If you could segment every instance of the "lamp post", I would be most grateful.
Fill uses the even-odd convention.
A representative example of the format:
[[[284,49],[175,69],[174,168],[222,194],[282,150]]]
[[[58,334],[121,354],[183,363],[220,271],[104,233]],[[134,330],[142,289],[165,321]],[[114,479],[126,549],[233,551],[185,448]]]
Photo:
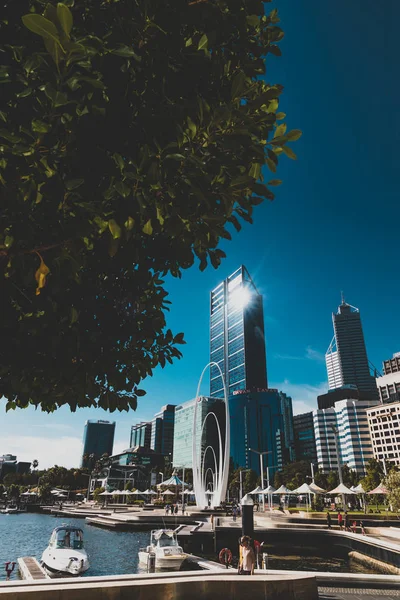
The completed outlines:
[[[161,484],[163,483],[164,479],[164,473],[163,472],[159,472],[159,473],[162,477]]]
[[[330,426],[333,432],[334,436],[335,448],[337,457],[338,469],[339,481],[343,486],[343,480],[341,467],[339,450],[338,439],[338,429],[335,425],[331,424]],[[343,510],[345,510],[345,495],[341,494],[342,498]]]
[[[243,485],[242,476],[243,472],[248,472],[252,470],[250,469],[244,469],[239,471],[239,486],[240,484],[239,491],[239,496],[240,494],[239,503],[240,503],[243,496]]]
[[[249,448],[249,451],[253,452],[259,455],[260,457],[260,462],[261,482],[261,486],[264,491],[264,483],[263,462],[263,455],[267,455],[272,453],[272,451],[265,451],[261,452],[257,450]],[[265,512],[265,497],[263,493],[262,495],[262,500],[263,512]]]

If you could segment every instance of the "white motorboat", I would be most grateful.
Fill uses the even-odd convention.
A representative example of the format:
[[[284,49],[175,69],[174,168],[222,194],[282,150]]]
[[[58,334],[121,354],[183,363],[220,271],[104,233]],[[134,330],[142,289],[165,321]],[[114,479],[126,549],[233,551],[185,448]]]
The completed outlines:
[[[179,545],[175,531],[167,529],[160,529],[156,530],[152,530],[151,533],[150,545],[139,550],[139,562],[143,565],[147,565],[150,553],[154,553],[155,557],[155,568],[159,569],[178,570],[187,556]]]
[[[17,514],[21,512],[17,507],[11,506],[10,507],[3,509],[0,512],[3,514]]]
[[[88,570],[89,566],[88,556],[83,546],[83,531],[79,528],[67,525],[63,525],[55,528],[52,533],[48,547],[44,550],[41,561],[50,576],[78,576]]]

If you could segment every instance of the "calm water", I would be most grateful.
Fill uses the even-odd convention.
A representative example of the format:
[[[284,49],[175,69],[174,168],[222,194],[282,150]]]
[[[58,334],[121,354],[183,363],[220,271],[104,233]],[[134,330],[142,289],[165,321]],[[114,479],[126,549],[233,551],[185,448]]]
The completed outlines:
[[[91,576],[125,574],[138,572],[138,553],[139,547],[147,546],[149,542],[150,532],[125,532],[111,531],[88,525],[84,519],[74,519],[60,518],[42,514],[26,513],[27,514],[7,515],[0,514],[0,580],[5,578],[4,563],[8,561],[17,561],[17,558],[24,556],[34,556],[40,560],[43,550],[47,547],[52,531],[55,527],[64,523],[77,526],[83,529],[85,546],[90,562],[90,568],[85,575]],[[11,578],[17,578],[17,566]]]
[[[84,519],[70,519],[42,514],[28,513],[15,515],[0,515],[0,580],[5,579],[4,563],[8,561],[16,561],[19,556],[34,556],[40,560],[43,551],[47,546],[52,530],[63,522],[83,528],[85,545],[91,565],[85,576],[113,575],[135,573],[139,572],[138,561],[138,549],[149,544],[150,532],[122,532],[104,529],[88,525]],[[300,557],[295,548],[287,549],[268,547],[270,569],[349,572],[374,573],[357,563],[350,562],[347,557],[329,557],[329,551],[316,553],[312,548],[302,548]],[[17,579],[17,569],[15,569],[11,579]],[[206,558],[217,560],[216,556],[211,555]]]

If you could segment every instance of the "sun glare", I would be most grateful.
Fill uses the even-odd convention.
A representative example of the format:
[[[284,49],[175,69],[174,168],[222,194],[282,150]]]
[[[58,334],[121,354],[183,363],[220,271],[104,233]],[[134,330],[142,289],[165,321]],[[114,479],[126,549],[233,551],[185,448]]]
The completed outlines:
[[[230,301],[235,307],[239,308],[243,308],[250,302],[251,296],[250,292],[247,288],[242,286],[238,286],[230,295]]]

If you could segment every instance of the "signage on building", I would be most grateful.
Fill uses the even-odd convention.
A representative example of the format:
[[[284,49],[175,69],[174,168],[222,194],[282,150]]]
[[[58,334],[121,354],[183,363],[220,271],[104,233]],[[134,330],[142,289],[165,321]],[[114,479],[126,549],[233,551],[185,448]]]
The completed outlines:
[[[256,392],[273,392],[277,393],[279,389],[273,388],[252,388],[254,389],[238,390],[234,391],[232,395],[241,395]]]

